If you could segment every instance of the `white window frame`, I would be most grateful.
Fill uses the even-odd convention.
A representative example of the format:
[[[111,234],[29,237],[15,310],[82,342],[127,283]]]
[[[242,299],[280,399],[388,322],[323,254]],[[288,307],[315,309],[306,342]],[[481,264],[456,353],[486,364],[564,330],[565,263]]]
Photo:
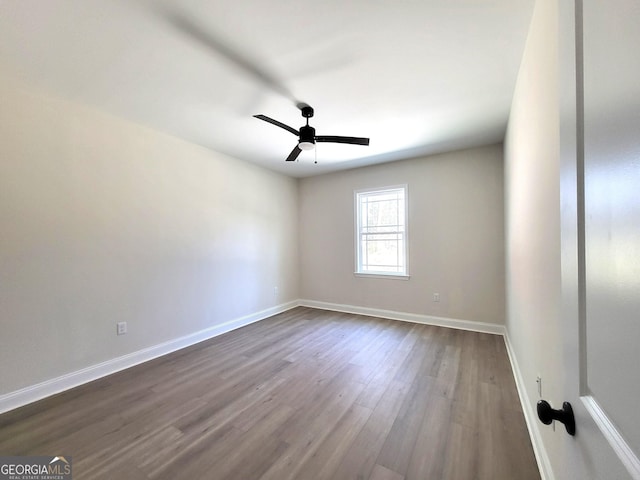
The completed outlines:
[[[409,279],[409,271],[408,264],[409,260],[408,241],[408,188],[407,184],[402,184],[382,187],[354,190],[355,221],[355,255],[356,259],[355,266],[355,275],[357,276],[373,278],[377,277],[384,278]],[[404,194],[404,221],[402,237],[404,256],[404,271],[395,272],[364,269],[362,264],[363,260],[362,243],[362,239],[363,233],[361,225],[361,198],[366,195],[383,193],[389,191],[395,191],[397,190],[403,190]]]

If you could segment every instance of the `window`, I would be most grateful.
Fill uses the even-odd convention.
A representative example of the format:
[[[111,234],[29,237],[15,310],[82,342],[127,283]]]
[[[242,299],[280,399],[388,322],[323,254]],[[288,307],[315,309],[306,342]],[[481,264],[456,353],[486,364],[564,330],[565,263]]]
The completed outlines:
[[[357,260],[356,273],[367,274],[407,276],[407,247],[406,208],[407,186],[401,186],[355,192],[356,212],[356,254]]]

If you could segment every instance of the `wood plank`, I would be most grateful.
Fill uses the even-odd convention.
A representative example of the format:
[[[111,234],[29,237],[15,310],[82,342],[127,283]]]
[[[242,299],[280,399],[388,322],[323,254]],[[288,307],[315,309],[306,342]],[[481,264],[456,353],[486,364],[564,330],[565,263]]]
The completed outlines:
[[[404,480],[405,477],[393,471],[378,464],[376,464],[369,479],[370,480]]]
[[[430,479],[443,479],[445,454],[450,432],[451,400],[439,395],[430,395],[425,404],[426,413],[423,418],[416,440],[412,447],[412,451],[407,464],[405,478],[409,480]],[[488,478],[499,478],[497,477],[485,477]]]
[[[300,474],[300,478],[304,477],[306,472],[314,472],[313,475],[314,480],[331,480],[335,478],[334,473],[340,463],[344,458],[349,447],[360,432],[372,413],[371,409],[355,404],[346,412],[329,433],[324,440],[307,460],[301,464],[297,470]]]
[[[434,380],[427,376],[422,376],[413,383],[410,390],[405,398],[396,418],[377,459],[378,464],[398,473],[405,475],[413,449],[426,413],[424,406],[428,401],[429,396]]]
[[[334,474],[334,478],[369,478],[381,449],[405,398],[411,388],[404,382],[392,381],[385,392],[360,433],[346,452],[343,460]]]

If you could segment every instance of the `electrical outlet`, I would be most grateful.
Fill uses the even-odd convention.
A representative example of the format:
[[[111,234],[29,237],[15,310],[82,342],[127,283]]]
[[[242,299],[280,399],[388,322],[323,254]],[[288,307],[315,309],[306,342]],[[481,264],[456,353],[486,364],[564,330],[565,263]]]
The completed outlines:
[[[438,293],[433,293],[433,302],[440,302],[440,294]]]
[[[279,294],[279,288],[276,286],[274,286],[274,293],[273,291],[274,299],[276,299],[277,301]]]
[[[118,322],[117,325],[117,335],[123,335],[127,333],[127,322]]]

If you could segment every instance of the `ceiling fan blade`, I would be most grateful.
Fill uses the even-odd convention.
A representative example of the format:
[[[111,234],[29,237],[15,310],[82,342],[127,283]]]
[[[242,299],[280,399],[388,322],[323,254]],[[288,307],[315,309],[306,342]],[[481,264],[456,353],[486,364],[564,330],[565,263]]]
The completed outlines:
[[[292,151],[286,159],[286,161],[295,161],[301,152],[301,149],[300,149],[297,144]]]
[[[264,85],[273,91],[287,98],[297,106],[302,102],[295,98],[291,91],[276,78],[276,76],[241,52],[234,48],[217,36],[208,28],[190,18],[185,14],[172,10],[164,10],[164,15],[168,20],[176,29],[194,39],[212,51],[223,57]]]
[[[335,136],[316,136],[315,138],[316,142],[337,143],[351,144],[368,146],[370,141],[369,138],[357,137]]]
[[[286,130],[292,133],[297,136],[299,136],[299,131],[283,123],[271,118],[264,115],[254,115],[255,118],[262,120],[277,126]]]

